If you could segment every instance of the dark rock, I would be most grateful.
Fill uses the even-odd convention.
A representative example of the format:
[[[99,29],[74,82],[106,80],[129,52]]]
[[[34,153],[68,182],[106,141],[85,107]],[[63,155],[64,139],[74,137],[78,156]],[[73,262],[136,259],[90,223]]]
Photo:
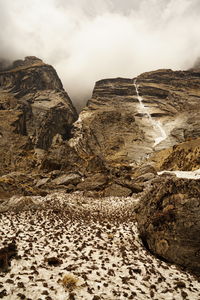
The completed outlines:
[[[105,184],[106,184],[108,179],[104,174],[98,173],[89,177],[85,178],[85,180],[77,185],[77,188],[81,190],[95,190],[102,189]]]
[[[165,177],[156,178],[152,185],[144,194],[139,204],[137,211],[137,218],[140,235],[144,243],[149,250],[160,257],[171,262],[181,265],[195,272],[200,274],[200,262],[199,258],[200,254],[200,239],[198,233],[200,230],[200,180],[184,179],[169,176]]]
[[[107,197],[111,196],[122,197],[126,197],[131,195],[132,194],[132,190],[130,189],[117,184],[111,184],[111,185],[107,187],[104,191],[104,196]]]
[[[3,298],[7,296],[7,292],[5,288],[4,290],[0,291],[0,298]]]
[[[0,157],[0,164],[3,168],[14,169],[8,157],[12,156],[12,164],[22,162],[27,164],[27,150],[38,148],[46,150],[50,147],[52,143],[56,143],[58,139],[65,140],[69,138],[71,134],[70,130],[73,122],[77,119],[77,113],[71,102],[70,98],[64,90],[61,82],[55,70],[50,66],[43,63],[40,59],[29,57],[22,62],[13,65],[8,71],[0,71],[0,125],[1,131],[0,148],[3,154],[2,163]],[[24,155],[26,158],[26,163],[23,159]]]
[[[62,185],[75,184],[75,185],[79,183],[81,180],[81,176],[78,174],[73,173],[71,174],[65,174],[58,177],[52,181],[52,183],[58,185]]]
[[[54,257],[50,257],[46,259],[47,262],[49,266],[54,266],[55,267],[60,265],[61,263],[62,265],[62,260],[58,259],[60,258]]]
[[[144,182],[152,180],[154,177],[155,179],[155,174],[151,173],[147,173],[145,174],[140,176],[136,178],[136,182]]]
[[[5,247],[0,249],[0,272],[3,271],[8,271],[10,264],[11,259],[17,256],[17,247],[15,242],[11,242]]]

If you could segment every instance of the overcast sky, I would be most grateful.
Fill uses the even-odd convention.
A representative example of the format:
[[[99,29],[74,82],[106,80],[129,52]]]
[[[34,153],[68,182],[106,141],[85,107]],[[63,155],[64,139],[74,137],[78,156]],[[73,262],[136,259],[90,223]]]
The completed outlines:
[[[0,58],[19,59],[29,55],[37,56],[55,67],[67,91],[75,104],[89,98],[95,82],[100,79],[111,77],[133,77],[143,72],[160,68],[185,69],[191,66],[200,53],[200,0],[194,0],[0,0],[0,20],[1,24],[0,39]]]

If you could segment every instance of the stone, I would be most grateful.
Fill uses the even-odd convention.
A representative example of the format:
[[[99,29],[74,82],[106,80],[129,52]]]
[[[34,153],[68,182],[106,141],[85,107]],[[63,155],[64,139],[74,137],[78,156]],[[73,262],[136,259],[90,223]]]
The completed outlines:
[[[171,148],[163,150],[157,153],[156,154],[156,155],[152,157],[152,159],[155,163],[156,168],[159,170],[172,170],[191,171],[196,169],[200,169],[200,138],[195,138],[180,144],[176,145]]]
[[[77,114],[68,95],[64,90],[61,82],[56,72],[53,67],[42,62],[41,60],[34,57],[28,57],[23,60],[10,66],[9,70],[1,70],[0,73],[0,161],[0,175],[16,168],[19,170],[20,166],[24,169],[34,162],[32,156],[31,149],[39,148],[44,150],[48,149],[58,136],[64,140],[70,138],[72,124],[77,118]]]
[[[5,271],[3,272],[8,271],[10,264],[11,259],[17,256],[17,247],[15,242],[11,242],[5,247],[0,249],[0,272]]]
[[[47,262],[49,266],[53,266],[56,267],[60,265],[61,263],[62,265],[62,260],[58,259],[60,258],[54,257],[50,257],[46,259]]]
[[[149,164],[143,164],[145,165],[141,165],[141,166],[134,169],[133,172],[132,178],[137,178],[141,176],[146,175],[148,172],[148,174],[152,174],[157,175],[157,171],[156,171],[155,167]]]
[[[114,196],[115,197],[127,197],[131,195],[132,194],[132,190],[126,187],[120,186],[122,185],[115,184],[111,184],[111,185],[107,187],[104,191],[103,195],[106,197]]]
[[[95,174],[86,178],[85,179],[85,180],[78,184],[77,187],[78,189],[83,190],[95,190],[102,189],[105,184],[106,184],[108,179],[107,178],[104,174],[98,173],[96,174]]]
[[[71,184],[74,185],[78,184],[81,180],[81,176],[79,174],[73,173],[75,174],[71,173],[73,174],[65,174],[60,176],[53,180],[52,181],[53,184],[60,185],[67,185]]]
[[[192,271],[200,275],[200,262],[199,258],[200,254],[200,238],[198,234],[200,230],[200,179],[182,179],[170,176],[162,176],[152,181],[151,186],[144,193],[139,203],[137,210],[137,219],[139,232],[144,244],[151,252],[168,261],[183,266]]]
[[[47,178],[43,178],[37,181],[36,186],[37,187],[41,187],[41,186],[46,184],[49,180],[48,176]]]
[[[120,78],[106,79],[96,82],[92,96],[87,105],[80,114],[78,121],[74,123],[74,133],[70,143],[71,147],[74,147],[79,155],[86,160],[97,154],[99,155],[108,167],[115,167],[116,165],[142,163],[155,151],[172,147],[189,139],[199,138],[200,132],[200,115],[199,111],[200,87],[200,81],[199,72],[195,71],[175,71],[162,69],[151,72],[144,73],[137,77],[138,91],[143,100],[145,107],[152,119],[152,122],[145,112],[140,111],[139,102],[136,91],[135,83],[135,79]],[[162,127],[166,132],[167,137],[162,142],[155,146],[155,140],[161,133],[158,127],[155,128],[155,123]]]
[[[152,180],[154,177],[155,179],[155,174],[151,173],[148,173],[144,174],[136,178],[136,182],[144,182]]]

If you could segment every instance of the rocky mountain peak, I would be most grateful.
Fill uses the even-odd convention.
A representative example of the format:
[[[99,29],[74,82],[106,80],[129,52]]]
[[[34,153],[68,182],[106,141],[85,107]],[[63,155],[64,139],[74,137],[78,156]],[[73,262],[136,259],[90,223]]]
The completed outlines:
[[[0,72],[0,130],[2,138],[0,139],[1,149],[1,153],[7,153],[2,156],[2,166],[10,168],[9,163],[5,158],[6,155],[14,156],[15,152],[11,151],[12,147],[19,150],[22,146],[29,149],[39,148],[45,150],[49,148],[52,143],[55,136],[58,135],[64,140],[70,137],[72,124],[77,118],[77,113],[57,74],[53,67],[42,62],[43,61],[33,56],[29,56],[22,60],[15,61],[12,66],[8,69]]]

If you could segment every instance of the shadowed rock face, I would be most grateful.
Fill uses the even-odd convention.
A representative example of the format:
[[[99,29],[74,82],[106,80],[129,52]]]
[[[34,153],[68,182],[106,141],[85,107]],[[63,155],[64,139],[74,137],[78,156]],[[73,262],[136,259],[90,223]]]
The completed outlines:
[[[4,159],[0,158],[1,164],[5,168],[9,167],[11,164],[15,164],[15,154],[19,155],[24,150],[38,148],[46,150],[51,146],[53,139],[57,134],[63,141],[69,138],[71,134],[71,125],[77,118],[77,113],[71,102],[70,98],[64,90],[61,82],[57,75],[56,71],[51,66],[44,64],[41,60],[34,57],[28,57],[23,61],[17,61],[8,70],[0,71],[0,155]]]
[[[199,235],[200,229],[200,180],[179,179],[174,176],[162,176],[155,179],[151,187],[144,195],[141,200],[137,212],[137,217],[139,232],[146,246],[155,254],[169,261],[183,266],[199,274],[200,274],[200,239]]]
[[[87,106],[80,114],[78,121],[74,125],[75,129],[74,136],[70,143],[77,151],[81,157],[88,158],[95,154],[100,155],[105,162],[110,165],[123,164],[129,164],[136,161],[138,162],[144,159],[155,150],[165,149],[182,142],[199,137],[200,133],[200,73],[196,71],[183,71],[160,70],[153,72],[145,73],[139,76],[136,81],[140,98],[142,97],[143,108],[140,106],[134,80],[121,78],[101,80],[97,82],[94,89],[92,98],[88,101]],[[155,139],[161,134],[159,128],[155,126],[155,122],[160,125],[168,136],[160,143],[154,146]]]

